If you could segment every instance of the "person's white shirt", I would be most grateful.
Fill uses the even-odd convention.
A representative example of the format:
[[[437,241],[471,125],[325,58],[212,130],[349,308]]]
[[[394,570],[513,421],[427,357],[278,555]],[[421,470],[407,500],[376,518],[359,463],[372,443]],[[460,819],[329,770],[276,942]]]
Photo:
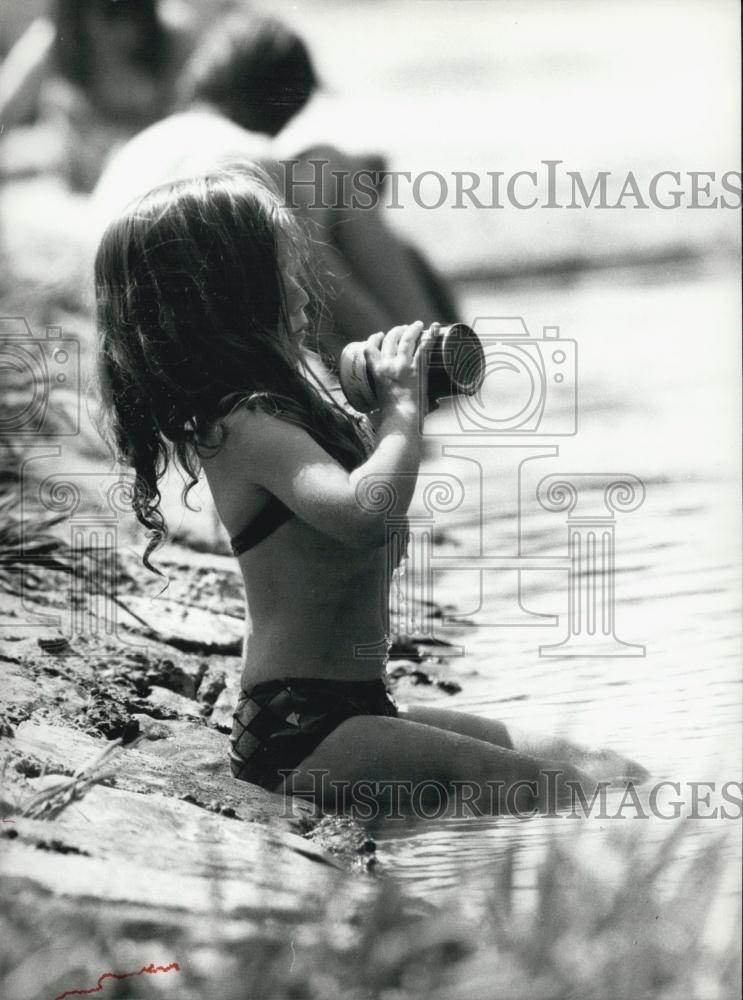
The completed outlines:
[[[181,179],[203,175],[229,165],[256,164],[270,171],[273,163],[268,139],[239,127],[214,110],[200,107],[171,115],[142,131],[114,154],[106,165],[93,192],[91,203],[91,234],[96,245],[107,224],[133,201],[159,185]]]

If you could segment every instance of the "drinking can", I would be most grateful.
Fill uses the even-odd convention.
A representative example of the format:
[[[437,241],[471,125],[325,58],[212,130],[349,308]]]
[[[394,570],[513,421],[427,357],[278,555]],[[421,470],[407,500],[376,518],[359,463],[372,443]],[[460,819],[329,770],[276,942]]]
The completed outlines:
[[[437,329],[429,358],[428,381],[428,401],[430,409],[442,398],[458,395],[473,395],[481,389],[485,374],[485,355],[480,341],[473,329],[463,323],[457,323]],[[365,341],[347,343],[341,354],[339,365],[339,380],[347,400],[357,411],[367,413],[379,408],[373,374],[364,353]]]

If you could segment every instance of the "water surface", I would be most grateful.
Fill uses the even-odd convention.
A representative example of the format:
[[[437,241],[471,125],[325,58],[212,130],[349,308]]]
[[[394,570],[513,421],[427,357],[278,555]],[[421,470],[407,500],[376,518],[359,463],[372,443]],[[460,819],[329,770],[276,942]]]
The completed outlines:
[[[433,419],[441,430],[456,432],[431,439],[424,473],[445,472],[462,477],[469,503],[436,518],[443,531],[434,553],[460,557],[463,568],[434,574],[433,597],[462,622],[437,625],[437,635],[460,645],[464,654],[450,663],[464,690],[438,703],[537,730],[559,731],[592,744],[608,745],[637,759],[652,772],[652,781],[681,781],[688,807],[691,793],[686,783],[740,781],[741,674],[740,669],[740,533],[738,444],[734,437],[740,400],[736,365],[736,290],[725,266],[669,280],[662,275],[604,274],[568,286],[512,287],[507,290],[473,289],[467,295],[467,318],[490,314],[523,315],[537,340],[543,324],[560,326],[561,336],[578,342],[578,426],[576,435],[561,439],[526,435],[507,439],[512,446],[479,451],[480,466],[441,456],[441,448],[480,442],[459,432],[451,415]],[[645,485],[645,499],[635,511],[616,514],[616,633],[624,642],[645,646],[643,657],[546,658],[538,647],[559,642],[566,634],[567,574],[564,568],[521,572],[520,605],[518,572],[507,570],[474,574],[468,561],[479,554],[512,555],[521,550],[523,555],[564,557],[567,552],[567,515],[543,510],[533,497],[540,478],[555,473],[630,473]],[[411,881],[427,894],[454,884],[463,871],[494,863],[513,837],[525,846],[527,856],[551,834],[574,836],[574,823],[562,819],[427,822],[420,830],[389,826],[380,854],[390,875]],[[728,830],[731,861],[739,856],[739,822],[699,819],[691,823],[692,842]],[[502,391],[516,401],[520,388],[496,377],[486,380],[486,399],[504,411]],[[629,819],[583,822],[599,848],[609,823],[637,823]],[[644,820],[653,840],[670,832],[668,821]],[[557,446],[558,453],[523,463],[519,519],[518,463]],[[430,689],[416,687],[410,695],[426,696]],[[737,892],[733,865],[729,892]],[[482,494],[482,515],[472,498]]]

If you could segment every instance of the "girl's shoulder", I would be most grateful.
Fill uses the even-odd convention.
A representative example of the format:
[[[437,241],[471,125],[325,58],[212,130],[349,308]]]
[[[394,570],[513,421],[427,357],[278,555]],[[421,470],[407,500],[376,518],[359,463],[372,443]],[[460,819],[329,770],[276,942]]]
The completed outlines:
[[[220,400],[217,417],[212,426],[212,433],[217,441],[229,451],[237,449],[243,452],[248,448],[254,453],[279,447],[287,434],[296,434],[299,429],[294,421],[282,417],[281,408],[270,394],[254,393],[247,394],[233,393]]]
[[[255,408],[250,406],[250,397],[240,393],[233,393],[220,400],[214,417],[208,427],[199,434],[198,450],[202,460],[214,458],[224,450],[228,440],[233,444],[236,435],[244,440],[251,432],[250,428],[254,423]]]
[[[215,445],[225,454],[240,452],[243,456],[254,459],[265,458],[274,463],[284,449],[290,450],[295,459],[306,450],[312,451],[310,440],[332,454],[336,454],[321,430],[312,426],[307,417],[282,404],[282,398],[276,398],[269,393],[253,393],[246,394],[234,393],[222,398],[211,430],[212,438],[206,444]],[[375,448],[375,434],[373,425],[367,416],[356,411],[330,391],[330,398],[324,403],[332,410],[342,410],[351,421],[363,454],[368,457]]]
[[[220,400],[217,411],[217,415],[214,426],[223,425],[228,428],[239,427],[249,427],[262,422],[262,418],[270,416],[270,404],[260,398],[258,393],[231,393]]]

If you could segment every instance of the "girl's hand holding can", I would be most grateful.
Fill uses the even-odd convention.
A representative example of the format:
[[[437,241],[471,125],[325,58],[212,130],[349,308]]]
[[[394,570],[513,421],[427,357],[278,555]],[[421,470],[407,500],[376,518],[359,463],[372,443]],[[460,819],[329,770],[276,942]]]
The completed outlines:
[[[387,405],[404,394],[400,386],[409,384],[411,349],[418,360],[418,392],[426,391],[425,406],[421,405],[422,395],[415,401],[418,409],[426,413],[437,408],[439,399],[461,395],[474,395],[481,389],[486,373],[486,359],[482,345],[474,331],[464,323],[457,323],[444,327],[437,323],[421,333],[421,322],[405,326],[394,327],[386,334],[379,332],[364,341],[351,342],[344,347],[339,360],[339,381],[347,400],[359,412],[367,413],[385,408],[376,383],[381,380],[388,384]],[[375,374],[381,364],[383,368]]]
[[[411,324],[393,327],[385,334],[381,332],[374,334],[365,342],[364,354],[369,371],[373,377],[375,391],[381,411],[396,410],[409,411],[411,415],[417,415],[422,407],[425,413],[427,392],[428,364],[432,345],[438,329],[437,323],[423,333],[423,322],[417,321]]]

